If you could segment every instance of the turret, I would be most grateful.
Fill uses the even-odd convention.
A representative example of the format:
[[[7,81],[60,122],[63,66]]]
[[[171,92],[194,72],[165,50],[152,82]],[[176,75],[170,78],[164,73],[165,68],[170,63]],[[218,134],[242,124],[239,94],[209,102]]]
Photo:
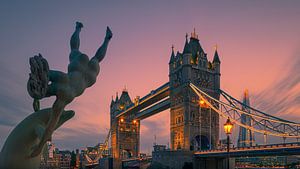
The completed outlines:
[[[217,49],[216,47],[215,52],[213,60],[213,63],[218,64],[220,64],[221,63],[219,57],[217,50]]]
[[[215,47],[215,51],[212,64],[213,68],[215,72],[215,90],[219,90],[220,88],[220,63],[221,63],[220,60],[219,55],[217,49],[217,44]]]
[[[186,38],[185,45],[183,50],[183,54],[190,54],[191,53],[191,49],[188,41],[188,34],[186,34]]]
[[[130,97],[126,88],[123,89],[125,90],[123,90],[119,100],[120,108],[121,109],[125,108],[129,105],[133,103]]]
[[[213,59],[213,63],[212,61],[214,67],[216,71],[216,72],[220,73],[220,62],[221,64],[219,56],[217,49],[217,44],[215,47],[215,51]]]
[[[116,92],[116,98],[115,102],[117,103],[119,99],[118,96],[118,92]]]
[[[112,108],[113,107],[115,103],[113,97],[112,95],[112,97],[110,107]]]
[[[172,50],[169,63],[169,73],[171,73],[172,69],[173,71],[176,66],[176,60],[174,52],[174,47],[172,44]]]
[[[169,64],[173,64],[171,63],[175,62],[175,57],[174,50],[174,46],[172,44],[172,51],[170,59]]]

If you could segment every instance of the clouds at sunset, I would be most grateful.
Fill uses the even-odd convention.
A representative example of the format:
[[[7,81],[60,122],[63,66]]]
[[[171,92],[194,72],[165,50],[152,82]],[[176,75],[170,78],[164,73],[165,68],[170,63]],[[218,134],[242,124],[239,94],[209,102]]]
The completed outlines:
[[[300,74],[300,54],[295,52],[295,55],[288,60],[290,61],[283,66],[281,74],[278,74],[278,79],[268,87],[260,92],[255,94],[253,97],[253,103],[257,108],[266,112],[273,115],[296,122],[300,121]]]

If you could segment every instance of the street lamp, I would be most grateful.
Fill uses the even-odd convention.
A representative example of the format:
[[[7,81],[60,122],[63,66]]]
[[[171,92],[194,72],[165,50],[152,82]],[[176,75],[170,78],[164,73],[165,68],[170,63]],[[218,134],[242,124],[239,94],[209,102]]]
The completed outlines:
[[[230,137],[229,137],[232,132],[233,124],[230,120],[229,116],[225,124],[224,125],[224,130],[227,135],[227,149],[228,161],[227,165],[228,163],[227,167],[228,165],[227,169],[229,169],[229,156],[230,142]]]

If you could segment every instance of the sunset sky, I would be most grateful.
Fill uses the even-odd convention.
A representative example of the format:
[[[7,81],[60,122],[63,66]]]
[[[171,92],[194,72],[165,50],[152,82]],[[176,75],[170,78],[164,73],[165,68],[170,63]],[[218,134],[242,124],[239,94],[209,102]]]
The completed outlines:
[[[84,25],[81,35],[81,45],[80,50],[92,57],[104,39],[106,26],[110,26],[113,33],[113,38],[110,44],[106,57],[100,66],[101,70],[96,83],[93,87],[87,89],[83,95],[75,99],[67,108],[75,110],[76,115],[54,134],[53,141],[60,149],[72,149],[95,145],[106,137],[109,126],[109,106],[112,98],[117,92],[121,93],[125,85],[128,90],[131,98],[144,95],[168,81],[168,65],[172,45],[181,52],[185,41],[185,34],[192,32],[195,27],[201,44],[211,61],[214,53],[213,45],[217,44],[221,62],[221,88],[240,100],[244,88],[250,89],[251,105],[265,112],[300,123],[300,1],[265,0],[241,1],[163,1],[159,0],[149,1],[134,0],[129,2],[121,1],[30,1],[0,1],[0,58],[0,147],[2,147],[7,136],[16,124],[33,112],[32,106],[32,99],[27,93],[26,87],[29,71],[28,58],[40,53],[48,60],[50,68],[67,72],[69,50],[69,41],[76,21],[81,21]],[[142,121],[141,129],[141,149],[144,153],[151,151],[155,133],[159,144],[167,144],[169,140],[169,110]],[[42,109],[51,106],[54,98],[42,101]]]

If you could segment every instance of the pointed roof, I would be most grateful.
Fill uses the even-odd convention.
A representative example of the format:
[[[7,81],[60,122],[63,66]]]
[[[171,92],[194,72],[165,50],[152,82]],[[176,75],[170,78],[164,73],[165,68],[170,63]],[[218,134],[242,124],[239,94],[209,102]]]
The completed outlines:
[[[191,38],[199,40],[198,39],[198,34],[197,36],[196,31],[194,27],[194,32],[191,33]]]
[[[111,105],[110,103],[111,106],[115,103],[112,95]]]
[[[172,44],[172,51],[170,59],[169,64],[174,62],[175,60],[174,47]]]
[[[217,48],[216,48],[213,60],[213,63],[221,63],[219,57],[217,50]]]
[[[186,40],[183,52],[183,54],[187,53],[191,53],[191,49],[188,41],[188,34],[186,34]]]
[[[120,98],[120,102],[123,103],[132,103],[132,102],[127,90],[123,90],[121,95]]]
[[[115,102],[118,102],[119,98],[118,97],[118,92],[116,92],[116,98]]]
[[[191,53],[193,57],[193,58],[195,61],[198,56],[197,53],[202,54],[200,53],[205,53],[199,41],[198,36],[195,31],[195,28],[193,33],[191,33],[190,41],[188,43],[188,35],[186,35],[186,42],[184,48],[183,53]]]

